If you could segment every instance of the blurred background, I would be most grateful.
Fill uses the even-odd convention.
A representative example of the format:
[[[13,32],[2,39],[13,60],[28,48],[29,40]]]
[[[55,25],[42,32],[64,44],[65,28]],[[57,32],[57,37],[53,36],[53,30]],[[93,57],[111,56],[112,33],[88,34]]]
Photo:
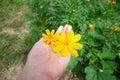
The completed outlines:
[[[37,41],[41,38],[41,34],[48,28],[49,29],[57,29],[59,25],[71,24],[75,33],[80,33],[82,36],[82,40],[80,41],[84,46],[85,47],[81,50],[77,52],[79,52],[79,57],[77,58],[72,57],[68,66],[68,67],[65,72],[60,79],[61,80],[120,80],[120,25],[120,0],[0,0],[0,80],[17,80],[18,75],[22,72],[25,63],[27,58],[27,55],[34,44]]]

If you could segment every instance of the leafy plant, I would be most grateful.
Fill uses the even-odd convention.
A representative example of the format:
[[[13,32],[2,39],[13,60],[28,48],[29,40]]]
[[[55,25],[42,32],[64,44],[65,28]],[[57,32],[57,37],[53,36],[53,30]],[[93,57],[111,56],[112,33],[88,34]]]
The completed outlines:
[[[30,10],[27,15],[28,16],[31,23],[30,31],[31,35],[27,41],[26,39],[26,42],[29,46],[30,47],[41,37],[41,33],[47,28],[51,29],[52,28],[57,29],[58,26],[68,24],[72,25],[75,32],[78,33],[82,34],[82,41],[79,43],[83,43],[84,47],[83,49],[79,51],[79,56],[78,58],[74,58],[72,57],[69,64],[68,69],[78,72],[84,73],[86,76],[85,78],[88,80],[114,80],[119,79],[120,72],[119,63],[120,65],[119,59],[120,61],[120,32],[115,32],[115,30],[110,30],[108,29],[114,26],[120,26],[119,7],[120,4],[118,3],[114,6],[111,2],[109,3],[108,4],[107,0],[92,0],[89,2],[84,1],[86,0],[30,0],[29,4]],[[94,28],[90,30],[88,27],[89,24],[93,24]],[[119,1],[116,0],[116,2],[119,2]]]

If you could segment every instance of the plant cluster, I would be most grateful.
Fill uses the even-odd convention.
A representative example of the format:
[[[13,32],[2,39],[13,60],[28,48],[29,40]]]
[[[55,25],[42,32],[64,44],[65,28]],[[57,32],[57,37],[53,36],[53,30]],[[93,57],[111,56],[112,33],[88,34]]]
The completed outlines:
[[[79,56],[80,57],[76,58],[72,57],[69,64],[68,69],[85,74],[85,76],[86,80],[118,80],[120,79],[119,74],[120,76],[120,32],[119,30],[115,31],[116,27],[112,27],[114,26],[118,26],[117,29],[119,29],[120,27],[120,16],[119,18],[120,10],[119,12],[120,6],[120,1],[118,0],[114,1],[114,5],[112,0],[31,0],[29,3],[30,11],[26,16],[30,17],[28,18],[31,22],[30,33],[31,33],[30,37],[26,39],[26,44],[31,48],[36,41],[40,38],[40,36],[46,28],[51,29],[56,29],[61,25],[69,24],[73,26],[73,31],[74,29],[75,33],[79,33],[83,36],[81,42],[84,46],[84,48],[79,51],[78,50]]]

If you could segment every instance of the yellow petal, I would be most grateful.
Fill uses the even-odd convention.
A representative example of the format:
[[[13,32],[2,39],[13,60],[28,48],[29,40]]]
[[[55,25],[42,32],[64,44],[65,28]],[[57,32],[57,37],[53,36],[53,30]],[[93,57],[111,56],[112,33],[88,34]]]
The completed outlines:
[[[57,41],[54,42],[54,40],[51,44],[54,46],[57,46],[61,44]]]
[[[74,39],[74,34],[73,30],[72,30],[68,32],[67,36],[68,40],[74,41],[72,40],[74,40],[73,37]]]
[[[59,35],[58,34],[54,34],[53,39],[55,42],[59,40]]]
[[[55,52],[60,52],[64,47],[65,46],[61,45],[56,47],[52,50]]]
[[[79,34],[77,34],[75,35],[73,40],[75,41],[73,42],[77,42],[81,39],[81,35]]]
[[[59,39],[63,41],[66,40],[66,35],[64,31],[62,30],[60,34]]]
[[[79,56],[76,50],[72,48],[69,48],[69,50],[72,56],[77,57]]]
[[[71,47],[75,49],[82,49],[83,47],[83,45],[79,43],[71,43],[69,47]]]
[[[47,39],[46,44],[48,44],[52,41],[48,40]]]
[[[43,37],[47,37],[47,35],[43,33],[42,35]]]
[[[55,31],[56,30],[52,30],[51,33],[53,35]]]
[[[48,36],[50,34],[50,30],[48,29],[45,30],[47,34]]]
[[[61,51],[61,56],[65,57],[68,56],[68,50],[69,49],[65,48]]]
[[[43,38],[43,41],[46,42],[48,40],[45,38]]]
[[[72,30],[68,32],[68,36],[72,36],[70,35],[74,36],[74,34],[73,30]]]

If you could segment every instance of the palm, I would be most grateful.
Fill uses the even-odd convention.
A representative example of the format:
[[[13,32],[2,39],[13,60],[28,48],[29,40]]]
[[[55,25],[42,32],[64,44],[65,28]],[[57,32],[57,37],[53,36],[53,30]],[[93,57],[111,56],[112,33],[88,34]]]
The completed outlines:
[[[38,41],[33,47],[28,56],[28,64],[29,64],[31,68],[35,68],[37,70],[35,71],[42,72],[43,72],[48,75],[52,77],[56,77],[56,78],[62,74],[64,70],[67,66],[70,59],[70,55],[69,55],[66,57],[61,57],[59,53],[55,53],[51,50],[53,50],[51,45],[48,45],[44,43],[42,39]]]

